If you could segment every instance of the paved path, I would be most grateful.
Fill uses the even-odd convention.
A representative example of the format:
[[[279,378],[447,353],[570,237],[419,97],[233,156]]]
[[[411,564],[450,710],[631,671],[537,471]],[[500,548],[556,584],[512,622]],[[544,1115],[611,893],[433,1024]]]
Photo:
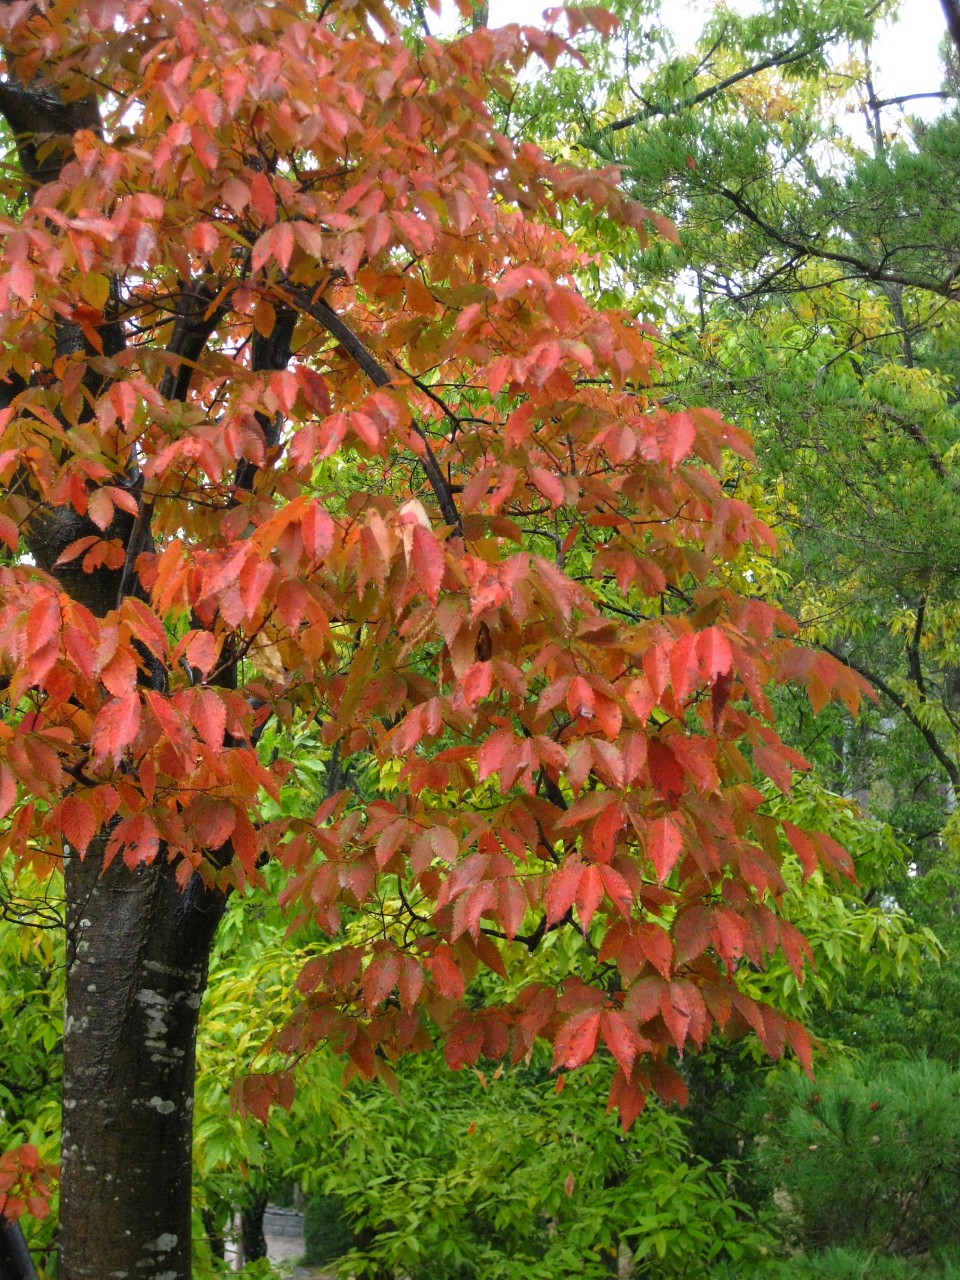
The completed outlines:
[[[305,1245],[303,1236],[273,1235],[266,1233],[265,1238],[267,1243],[268,1255],[271,1261],[299,1260],[304,1255]],[[293,1272],[293,1280],[338,1280],[335,1272],[310,1267],[296,1266]]]

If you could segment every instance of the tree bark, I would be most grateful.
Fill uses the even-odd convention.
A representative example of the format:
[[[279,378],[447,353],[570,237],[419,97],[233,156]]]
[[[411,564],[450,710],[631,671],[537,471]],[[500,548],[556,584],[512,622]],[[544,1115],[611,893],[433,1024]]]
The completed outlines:
[[[70,856],[66,865],[68,954],[64,1082],[60,1280],[189,1280],[191,1273],[191,1170],[196,1032],[210,949],[226,898],[205,890],[197,877],[182,893],[168,861],[131,871],[120,861],[103,870],[102,857],[91,852],[85,860]]]
[[[241,1233],[244,1263],[252,1262],[267,1256],[267,1246],[264,1230],[264,1219],[268,1198],[266,1191],[255,1193],[251,1202],[241,1210]]]

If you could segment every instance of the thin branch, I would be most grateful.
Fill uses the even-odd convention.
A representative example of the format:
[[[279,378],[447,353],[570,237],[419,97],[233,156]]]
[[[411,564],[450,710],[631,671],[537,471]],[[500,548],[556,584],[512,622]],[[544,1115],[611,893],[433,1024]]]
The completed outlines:
[[[931,91],[933,92],[917,93],[882,99],[873,99],[872,105],[878,108],[895,105],[901,105],[909,101],[920,99],[933,99],[947,100],[955,98],[957,94],[947,91]]]
[[[826,645],[821,645],[822,648],[850,668],[863,676],[886,696],[907,718],[920,733],[935,757],[943,768],[955,789],[960,789],[960,769],[948,755],[932,731],[923,724],[904,699],[899,695],[878,675]]]
[[[926,603],[926,597],[921,597],[917,612],[913,636],[908,647],[908,664],[910,676],[924,701],[927,699],[927,695],[920,657],[920,647],[923,631]]]

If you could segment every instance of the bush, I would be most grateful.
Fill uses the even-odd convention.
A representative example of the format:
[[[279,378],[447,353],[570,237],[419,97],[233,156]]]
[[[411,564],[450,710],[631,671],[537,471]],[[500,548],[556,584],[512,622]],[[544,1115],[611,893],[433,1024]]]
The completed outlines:
[[[812,1083],[797,1080],[780,1099],[781,1117],[758,1155],[776,1189],[775,1198],[797,1243],[812,1251],[842,1246],[885,1254],[914,1255],[960,1247],[960,1073],[935,1060],[915,1063],[875,1064],[838,1072]]]
[[[960,1267],[956,1262],[878,1255],[872,1252],[843,1249],[831,1249],[820,1254],[804,1255],[768,1264],[757,1270],[747,1272],[731,1266],[722,1266],[713,1273],[710,1280],[960,1280]]]
[[[305,1247],[304,1264],[308,1266],[323,1266],[340,1258],[354,1247],[354,1233],[343,1217],[343,1202],[336,1195],[315,1196],[308,1201],[305,1211],[305,1223],[304,1227]]]
[[[400,1275],[419,1280],[599,1280],[611,1275],[621,1243],[633,1253],[636,1280],[702,1280],[723,1256],[745,1264],[762,1256],[773,1242],[761,1223],[728,1193],[728,1167],[712,1168],[691,1154],[683,1118],[652,1103],[625,1136],[616,1116],[603,1114],[612,1066],[600,1063],[570,1075],[560,1092],[545,1059],[487,1078],[471,1072],[451,1073],[441,1059],[426,1056],[403,1069],[403,1105],[382,1086],[353,1086],[348,1120],[313,1168],[316,1184],[339,1196],[356,1234],[356,1246],[343,1265],[361,1278]]]

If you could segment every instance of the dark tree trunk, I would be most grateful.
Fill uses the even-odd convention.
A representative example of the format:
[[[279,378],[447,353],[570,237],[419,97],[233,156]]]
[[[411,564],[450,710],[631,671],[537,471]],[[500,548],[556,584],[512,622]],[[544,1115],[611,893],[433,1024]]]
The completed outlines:
[[[603,1265],[605,1270],[612,1276],[618,1277],[620,1273],[619,1260],[619,1248],[615,1247],[614,1249],[603,1253]]]
[[[19,1223],[11,1223],[0,1213],[0,1280],[38,1280],[38,1275]]]
[[[191,1160],[196,1029],[211,945],[226,899],[204,889],[196,877],[184,894],[177,886],[172,865],[163,861],[131,872],[120,860],[102,873],[101,859],[92,852],[84,862],[74,856],[67,861],[68,958],[65,1045],[60,1280],[100,1280],[125,1275],[138,1280],[189,1280],[191,1273]]]
[[[267,1257],[267,1246],[264,1231],[264,1217],[268,1199],[267,1192],[256,1193],[252,1202],[241,1211],[241,1235],[244,1264]]]
[[[214,1258],[222,1261],[225,1257],[226,1250],[225,1227],[216,1213],[207,1206],[202,1211],[202,1219],[208,1243],[211,1253]]]

